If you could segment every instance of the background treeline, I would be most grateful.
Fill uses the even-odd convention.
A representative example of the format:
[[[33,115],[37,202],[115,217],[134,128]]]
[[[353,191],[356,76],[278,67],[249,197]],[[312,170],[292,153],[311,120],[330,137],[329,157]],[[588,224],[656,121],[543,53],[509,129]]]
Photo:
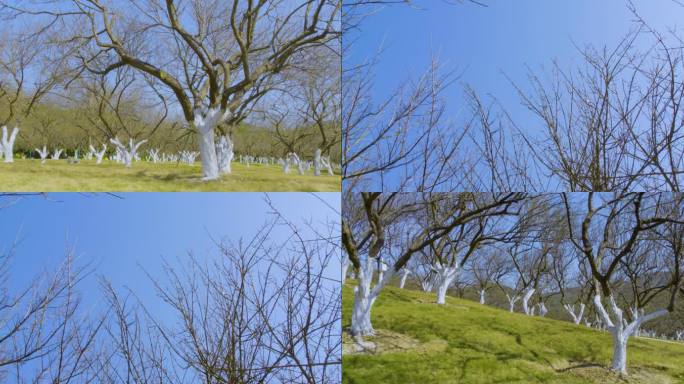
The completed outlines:
[[[35,148],[65,148],[70,156],[77,148],[82,155],[87,152],[90,144],[96,147],[106,144],[114,150],[109,141],[109,137],[116,132],[110,132],[97,115],[97,107],[94,100],[77,100],[65,102],[54,98],[46,98],[46,100],[35,105],[32,114],[21,119],[17,124],[20,128],[14,152],[30,157],[37,157]],[[279,133],[269,121],[265,120],[260,123],[243,122],[233,127],[224,127],[230,133],[234,142],[236,155],[283,157],[292,149],[303,158],[311,158],[318,145],[319,128],[313,123],[283,128],[279,123]],[[163,122],[155,129],[156,121],[142,109],[133,108],[127,112],[127,118],[140,126],[132,136],[149,139],[144,148],[156,148],[165,153],[174,153],[185,150],[195,150],[198,146],[196,137],[190,133],[180,122],[169,119]],[[335,122],[326,122],[324,126],[328,136],[339,135],[339,128]],[[341,148],[337,145],[331,148],[331,158],[340,159]],[[3,102],[0,106],[0,114],[7,115],[9,106]],[[114,121],[119,118],[113,113],[105,113],[105,119]],[[27,104],[31,101],[24,96],[19,104]],[[122,138],[128,136],[122,132]]]

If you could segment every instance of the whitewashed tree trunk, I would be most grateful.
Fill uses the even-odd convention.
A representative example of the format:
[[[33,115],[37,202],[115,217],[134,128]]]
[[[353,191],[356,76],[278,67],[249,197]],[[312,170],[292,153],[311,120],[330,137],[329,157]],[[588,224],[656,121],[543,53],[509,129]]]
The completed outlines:
[[[432,292],[434,285],[434,278],[433,278],[430,276],[429,276],[421,281],[421,286],[424,292]]]
[[[378,270],[378,276],[377,283],[379,284],[383,281],[384,275],[384,274],[388,269],[387,265],[385,263],[381,262],[380,263],[380,267]]]
[[[579,311],[576,315],[575,311],[575,307],[574,305],[564,304],[564,306],[565,310],[569,313],[573,320],[574,325],[575,324],[580,324],[580,323],[582,319],[585,307],[585,303],[580,303],[579,307]],[[586,321],[584,322],[588,324],[588,321],[584,320]]]
[[[116,147],[119,151],[122,157],[123,162],[127,168],[130,168],[134,159],[135,159],[137,155],[137,151],[141,145],[148,141],[147,139],[139,141],[138,143],[134,143],[132,138],[129,139],[129,146],[127,147],[123,144],[116,138],[110,139],[110,140]]]
[[[342,270],[341,281],[343,286],[345,284],[349,267],[350,266],[350,262],[349,258],[345,255],[343,255],[341,264]]]
[[[534,309],[530,308],[528,304],[530,299],[536,290],[533,288],[528,288],[525,292],[522,301],[523,310],[526,315],[533,316],[534,314]]]
[[[314,176],[320,176],[320,172],[322,164],[321,161],[321,154],[322,152],[320,148],[315,150],[313,165],[314,169]]]
[[[435,279],[437,291],[437,298],[436,303],[440,305],[444,305],[447,291],[449,287],[456,277],[459,271],[457,266],[450,267],[448,266],[443,266],[438,263],[434,268],[436,275]]]
[[[329,156],[327,157],[322,157],[321,160],[323,167],[325,167],[327,170],[329,176],[334,176],[334,172],[333,170],[332,163],[330,160]]]
[[[102,150],[98,152],[92,145],[89,146],[90,152],[96,159],[96,164],[101,164],[103,158],[106,152],[107,147],[106,144],[102,144],[103,148]]]
[[[639,317],[643,316],[644,312],[643,309],[638,308],[635,304],[630,310],[633,320],[637,320]],[[636,327],[634,331],[634,336],[639,338],[640,334],[640,327]]]
[[[515,294],[512,296],[511,296],[507,293],[506,292],[506,296],[509,302],[509,312],[513,313],[514,311],[515,305],[518,300],[520,300],[520,296],[516,294]]]
[[[8,131],[6,126],[2,126],[2,140],[0,146],[2,149],[5,164],[6,163],[13,163],[13,148],[19,129],[18,127],[14,127],[10,135],[8,137]]]
[[[42,150],[37,148],[36,149],[40,157],[41,163],[41,164],[45,164],[47,158],[49,154],[49,152],[46,146],[43,146]]]
[[[401,271],[401,276],[399,288],[402,289],[404,288],[408,275],[409,277],[410,271],[410,270],[406,268],[403,268]]]
[[[232,172],[231,163],[234,157],[234,151],[233,153],[234,146],[231,139],[227,136],[221,136],[218,143],[216,147],[217,157],[219,168],[219,172],[222,174],[231,174]]]
[[[544,302],[541,302],[539,306],[539,315],[542,317],[546,317],[544,316],[548,313],[548,309],[546,307]]]
[[[159,149],[153,148],[148,150],[148,158],[151,162],[155,164],[160,162],[160,160]]]
[[[612,294],[609,298],[610,307],[616,319],[612,319],[602,304],[600,295],[596,294],[594,297],[594,302],[598,315],[612,336],[614,349],[611,370],[627,376],[627,348],[629,337],[633,335],[636,329],[640,327],[642,323],[668,314],[669,312],[665,309],[660,309],[646,315],[640,316],[629,324],[623,319],[623,312],[617,305]]]
[[[355,290],[354,304],[352,310],[352,336],[357,337],[370,336],[375,334],[371,321],[371,308],[381,290],[392,277],[394,270],[390,269],[384,276],[382,281],[371,288],[375,262],[377,261],[368,259],[363,262],[358,274],[358,284]]]
[[[62,152],[63,152],[63,149],[55,149],[51,157],[52,160],[59,160]]]
[[[218,108],[209,108],[207,111],[195,110],[194,125],[198,132],[198,137],[203,176],[203,180],[214,180],[219,178],[220,174],[219,164],[216,149],[214,131],[217,125],[226,119],[229,115],[229,111],[226,111],[222,114]]]
[[[485,303],[485,299],[486,291],[483,289],[482,289],[479,291],[480,297],[479,303],[482,305],[486,304]]]

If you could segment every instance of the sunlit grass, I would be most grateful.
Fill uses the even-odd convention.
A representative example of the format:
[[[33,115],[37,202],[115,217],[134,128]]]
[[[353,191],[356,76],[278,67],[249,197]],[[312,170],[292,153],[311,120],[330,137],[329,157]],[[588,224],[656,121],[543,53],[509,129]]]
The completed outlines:
[[[380,294],[373,308],[372,319],[375,328],[390,331],[416,339],[422,346],[414,349],[368,355],[344,355],[343,360],[343,383],[604,383],[620,382],[631,383],[684,383],[684,343],[639,339],[631,339],[628,348],[629,378],[625,381],[605,369],[610,361],[612,348],[609,334],[567,322],[528,316],[449,297],[445,306],[434,305],[435,295],[389,287]],[[349,328],[353,299],[353,281],[343,288],[343,328]],[[440,343],[447,345],[439,348],[427,348]]]
[[[70,164],[65,160],[49,160],[42,166],[39,160],[31,160],[15,159],[14,163],[0,163],[0,190],[8,192],[13,191],[77,191],[81,192],[112,191],[339,191],[341,179],[339,175],[333,176],[323,175],[319,177],[314,176],[312,171],[300,176],[295,170],[289,174],[284,174],[280,166],[252,165],[248,166],[233,162],[231,175],[227,175],[216,181],[206,182],[201,180],[201,170],[199,165],[190,165],[171,163],[155,164],[147,162],[136,162],[130,169],[114,162],[106,161],[99,165],[92,161],[82,161],[77,164]]]

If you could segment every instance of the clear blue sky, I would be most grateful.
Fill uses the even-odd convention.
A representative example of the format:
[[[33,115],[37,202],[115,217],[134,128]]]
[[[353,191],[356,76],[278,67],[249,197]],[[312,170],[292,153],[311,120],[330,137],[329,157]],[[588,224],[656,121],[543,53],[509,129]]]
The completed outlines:
[[[581,63],[577,48],[589,45],[614,47],[620,39],[637,26],[625,0],[482,0],[489,6],[481,7],[464,1],[460,4],[450,5],[438,0],[413,0],[421,9],[400,5],[388,6],[367,18],[347,41],[356,41],[344,58],[344,66],[348,67],[372,56],[383,46],[376,71],[376,81],[373,88],[376,97],[386,96],[406,79],[420,75],[428,66],[432,52],[446,68],[461,75],[458,81],[447,92],[447,118],[457,122],[467,118],[461,84],[469,84],[481,95],[492,94],[510,111],[512,116],[523,129],[539,130],[539,121],[521,106],[520,99],[504,74],[525,89],[529,89],[527,79],[528,67],[536,71],[544,66],[549,70],[554,59],[563,68],[573,68]],[[671,0],[634,0],[634,4],[644,19],[653,27],[664,33],[671,27],[683,32],[684,8]],[[644,39],[636,44],[639,50],[646,50],[653,41]]]
[[[237,241],[241,236],[247,239],[254,235],[257,228],[271,217],[267,214],[270,210],[264,201],[265,194],[253,193],[131,193],[118,195],[122,200],[107,195],[51,194],[46,197],[26,197],[0,210],[0,250],[7,249],[19,235],[20,241],[13,264],[11,285],[15,288],[24,286],[25,280],[44,270],[49,270],[62,261],[67,245],[73,245],[82,263],[91,263],[97,270],[79,287],[85,304],[96,306],[101,295],[97,278],[101,274],[111,280],[115,288],[131,287],[151,309],[163,310],[164,306],[155,299],[153,288],[141,267],[153,275],[161,273],[160,264],[163,257],[172,264],[186,256],[188,251],[193,251],[198,258],[216,254],[209,236]],[[289,219],[296,223],[307,221],[321,225],[328,220],[339,222],[340,193],[322,193],[314,195],[305,193],[271,193],[270,196],[276,207]],[[276,237],[285,235],[286,231],[282,228],[274,231]],[[331,205],[337,212],[325,205],[316,196]],[[0,207],[8,202],[0,197]]]

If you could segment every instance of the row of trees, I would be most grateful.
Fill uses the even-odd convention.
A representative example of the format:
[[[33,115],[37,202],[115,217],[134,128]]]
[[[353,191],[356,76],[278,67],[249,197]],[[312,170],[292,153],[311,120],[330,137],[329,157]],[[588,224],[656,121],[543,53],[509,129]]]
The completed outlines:
[[[12,277],[12,263],[16,248],[5,246],[0,258],[0,380],[19,383],[260,383],[283,382],[315,383],[339,381],[341,375],[340,294],[339,282],[329,276],[339,263],[339,246],[329,241],[334,235],[334,226],[328,230],[299,228],[276,213],[275,219],[259,229],[255,237],[234,243],[216,242],[216,255],[189,255],[176,263],[166,263],[162,276],[148,276],[156,289],[158,303],[153,305],[138,298],[135,292],[116,287],[104,276],[100,276],[101,298],[95,307],[85,306],[79,291],[84,281],[92,278],[93,269],[76,258],[74,250],[69,249],[60,267],[18,284]],[[284,242],[274,241],[274,230],[283,226],[290,229]],[[152,308],[166,307],[165,315]]]
[[[114,1],[23,2],[5,0],[0,3],[3,37],[0,46],[0,98],[2,102],[0,125],[21,125],[44,99],[49,107],[67,109],[80,117],[70,122],[86,132],[88,144],[107,143],[118,135],[125,141],[146,139],[160,131],[161,140],[182,142],[199,147],[204,179],[214,179],[229,170],[218,163],[225,146],[216,144],[231,140],[234,127],[273,126],[273,137],[284,146],[283,154],[303,147],[312,152],[303,155],[313,159],[318,148],[324,157],[339,155],[339,65],[339,11],[342,0],[324,0],[292,2],[282,0],[161,2],[154,0],[138,1],[133,7]],[[50,125],[56,123],[49,119],[37,120],[45,131],[44,140],[49,140]],[[299,131],[307,132],[305,137],[299,137]],[[182,135],[174,128],[183,128]]]
[[[684,228],[684,196],[671,193],[568,193],[533,196],[521,193],[363,193],[346,195],[343,219],[343,244],[356,282],[351,332],[357,339],[374,333],[370,316],[373,303],[393,277],[400,276],[402,285],[410,272],[421,279],[424,289],[436,291],[436,303],[444,306],[446,292],[462,271],[466,271],[479,292],[481,303],[485,304],[487,292],[497,285],[505,291],[511,312],[519,301],[524,313],[546,315],[548,299],[555,296],[576,324],[580,323],[588,306],[599,317],[603,326],[612,333],[614,348],[611,369],[626,374],[627,340],[636,334],[643,323],[667,315],[675,310],[678,296],[684,294],[682,284],[683,272],[682,235]],[[375,270],[382,270],[378,279],[374,279]]]
[[[465,84],[463,105],[468,117],[458,122],[451,121],[443,96],[457,78],[435,58],[424,73],[400,85],[383,100],[373,96],[373,78],[379,64],[376,58],[361,63],[345,57],[343,99],[343,176],[347,186],[356,190],[452,191],[459,190],[484,191],[600,191],[655,190],[680,191],[684,145],[681,140],[683,113],[680,107],[684,92],[681,79],[684,68],[682,38],[674,33],[665,35],[649,26],[631,2],[625,2],[635,16],[635,29],[614,47],[591,47],[577,51],[582,63],[573,70],[553,64],[550,73],[529,72],[527,83],[509,82],[529,112],[525,121],[516,120],[494,96],[486,98]],[[353,2],[346,11],[360,21],[371,12],[376,2]],[[345,32],[350,34],[348,50],[353,50],[354,36],[363,30],[353,23]],[[637,50],[638,40],[651,49]]]

